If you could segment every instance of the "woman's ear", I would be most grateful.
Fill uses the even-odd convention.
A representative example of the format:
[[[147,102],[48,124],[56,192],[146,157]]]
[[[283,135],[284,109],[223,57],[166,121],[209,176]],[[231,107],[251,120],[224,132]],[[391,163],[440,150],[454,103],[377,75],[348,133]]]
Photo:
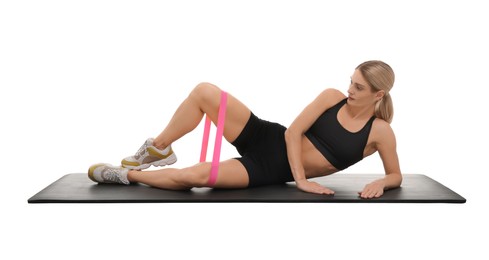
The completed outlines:
[[[385,91],[381,90],[377,92],[376,95],[377,101],[379,101],[384,97],[385,93]]]

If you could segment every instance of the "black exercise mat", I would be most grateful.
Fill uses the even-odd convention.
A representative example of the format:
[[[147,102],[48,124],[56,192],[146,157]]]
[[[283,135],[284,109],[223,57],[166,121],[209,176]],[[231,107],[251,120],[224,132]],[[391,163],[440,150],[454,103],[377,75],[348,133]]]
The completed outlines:
[[[205,188],[195,188],[189,191],[171,191],[154,188],[141,184],[122,185],[114,184],[98,184],[91,181],[86,174],[67,174],[30,198],[27,203],[145,203],[156,202],[161,203],[204,202],[260,202],[315,203],[319,202],[326,203],[465,203],[466,199],[434,180],[422,174],[404,174],[402,187],[386,191],[382,197],[373,199],[363,199],[358,196],[358,192],[368,183],[383,176],[379,174],[355,174],[341,173],[313,179],[317,182],[335,191],[335,195],[318,195],[303,192],[297,189],[294,183],[267,186],[245,189],[230,190]]]

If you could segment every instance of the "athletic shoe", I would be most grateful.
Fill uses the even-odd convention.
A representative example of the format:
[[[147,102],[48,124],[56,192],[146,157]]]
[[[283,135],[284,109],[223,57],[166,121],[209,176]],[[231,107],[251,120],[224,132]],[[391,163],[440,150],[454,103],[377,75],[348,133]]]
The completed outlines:
[[[121,161],[122,167],[134,170],[140,170],[148,168],[152,165],[155,166],[161,166],[170,165],[176,162],[177,158],[170,145],[164,149],[161,150],[153,146],[153,138],[148,138],[142,146],[138,150],[135,155],[127,157]]]
[[[92,181],[100,183],[113,183],[126,184],[126,185],[130,184],[129,179],[128,181],[127,175],[129,170],[121,167],[116,167],[110,164],[106,164],[100,163],[102,164],[95,164],[90,167],[88,172],[88,176]]]

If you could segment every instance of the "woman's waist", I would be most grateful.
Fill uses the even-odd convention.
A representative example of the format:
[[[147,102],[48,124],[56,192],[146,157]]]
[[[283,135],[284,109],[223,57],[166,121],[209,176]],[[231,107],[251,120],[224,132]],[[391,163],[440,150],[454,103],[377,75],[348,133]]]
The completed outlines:
[[[307,174],[308,173],[316,175],[317,174],[326,175],[338,171],[323,155],[311,142],[306,136],[303,136],[302,141],[302,163]]]

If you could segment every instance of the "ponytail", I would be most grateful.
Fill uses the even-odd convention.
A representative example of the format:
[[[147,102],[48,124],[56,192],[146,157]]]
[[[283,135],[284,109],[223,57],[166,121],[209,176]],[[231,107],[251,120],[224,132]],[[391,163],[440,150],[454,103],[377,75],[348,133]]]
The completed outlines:
[[[375,115],[376,117],[384,120],[389,123],[391,123],[393,119],[394,112],[392,99],[389,93],[387,93],[381,100],[376,103],[375,108]]]

